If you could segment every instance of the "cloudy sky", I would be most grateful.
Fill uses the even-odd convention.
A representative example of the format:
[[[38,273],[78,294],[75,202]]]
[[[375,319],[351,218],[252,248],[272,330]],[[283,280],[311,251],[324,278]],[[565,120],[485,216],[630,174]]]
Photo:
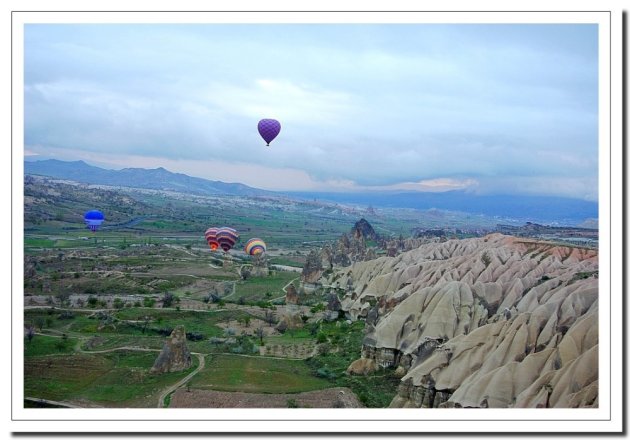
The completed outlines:
[[[242,183],[266,189],[326,190],[401,189],[432,191],[463,189],[480,193],[561,195],[597,201],[598,145],[598,58],[597,25],[345,24],[71,25],[26,24],[25,29],[25,154],[27,159],[50,158],[85,161],[106,168],[159,167],[208,179]],[[276,118],[283,124],[281,134],[267,147],[256,130],[259,118]]]

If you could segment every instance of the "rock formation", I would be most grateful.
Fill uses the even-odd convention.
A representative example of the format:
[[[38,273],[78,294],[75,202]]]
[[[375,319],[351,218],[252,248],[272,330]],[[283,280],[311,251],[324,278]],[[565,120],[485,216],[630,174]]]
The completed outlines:
[[[287,305],[297,305],[299,301],[299,297],[296,288],[293,283],[290,283],[287,287],[286,289],[285,302]]]
[[[186,345],[186,336],[184,326],[178,325],[172,332],[170,336],[165,342],[163,348],[150,371],[152,373],[161,373],[181,371],[188,369],[192,366],[192,359],[191,354]]]
[[[357,221],[351,230],[351,235],[357,240],[363,239],[366,240],[377,240],[378,236],[373,228],[369,222],[362,217],[358,222]]]
[[[301,282],[306,283],[313,284],[318,282],[324,271],[322,264],[321,256],[319,252],[312,250],[307,256],[301,275]]]
[[[255,255],[252,259],[252,267],[253,265],[252,275],[256,277],[267,277],[269,274],[269,267],[267,258],[265,254]]]
[[[278,323],[276,327],[279,331],[284,331],[288,329],[295,329],[304,327],[304,322],[301,318],[302,314],[298,311],[294,311],[288,309],[280,318]]]
[[[375,368],[394,368],[403,375],[398,394],[391,403],[392,407],[579,407],[598,406],[598,256],[595,250],[552,245],[526,239],[493,234],[486,237],[426,244],[397,256],[356,263],[331,275],[347,293],[341,300],[343,310],[350,319],[369,318],[363,343],[362,358],[373,361]],[[364,371],[372,362],[363,361],[353,364],[352,371]]]

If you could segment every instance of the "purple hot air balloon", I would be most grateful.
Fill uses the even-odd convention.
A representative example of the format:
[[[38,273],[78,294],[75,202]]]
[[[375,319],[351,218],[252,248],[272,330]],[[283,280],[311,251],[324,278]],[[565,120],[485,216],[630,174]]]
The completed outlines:
[[[280,131],[281,126],[278,120],[272,119],[261,119],[258,124],[258,130],[263,139],[267,142],[267,147],[271,141],[276,138]]]

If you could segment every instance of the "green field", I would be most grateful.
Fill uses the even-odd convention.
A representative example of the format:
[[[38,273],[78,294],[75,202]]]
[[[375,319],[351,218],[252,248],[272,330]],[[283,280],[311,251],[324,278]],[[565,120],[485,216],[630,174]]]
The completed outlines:
[[[313,376],[308,366],[302,361],[297,360],[275,359],[224,354],[210,356],[203,370],[192,379],[191,386],[197,388],[227,391],[241,391],[255,393],[294,393],[322,389],[330,387],[329,382]]]
[[[149,371],[156,357],[156,352],[147,352],[118,351],[104,354],[77,354],[69,356],[28,357],[25,362],[25,396],[61,401],[86,399],[99,405],[110,407],[156,407],[159,392],[183,377],[198,365],[196,358],[193,358],[193,367],[189,370],[175,373],[151,374]]]
[[[237,282],[235,288],[235,292],[225,299],[235,303],[239,298],[243,298],[249,302],[253,302],[261,300],[269,300],[274,298],[283,297],[285,294],[282,288],[294,279],[299,278],[299,274],[292,272],[275,272],[267,277],[252,277],[244,281]]]
[[[56,337],[43,335],[35,335],[30,342],[25,338],[24,349],[24,357],[66,354],[73,352],[78,340],[75,338],[69,337],[66,339],[60,337]]]

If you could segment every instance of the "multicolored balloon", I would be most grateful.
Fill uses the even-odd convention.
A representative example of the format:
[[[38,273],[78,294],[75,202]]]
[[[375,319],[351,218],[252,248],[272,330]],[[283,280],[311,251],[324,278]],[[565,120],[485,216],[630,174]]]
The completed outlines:
[[[258,238],[253,238],[248,240],[244,248],[245,253],[252,256],[258,255],[264,253],[266,250],[266,245],[264,241]]]
[[[219,246],[219,243],[217,239],[217,234],[219,230],[219,228],[212,227],[208,229],[207,229],[205,233],[205,237],[207,242],[209,246],[212,251],[217,250]]]
[[[94,232],[98,229],[105,219],[104,215],[101,211],[97,210],[89,210],[84,215],[84,221],[87,227],[93,232]]]
[[[217,230],[216,238],[219,245],[223,250],[226,254],[234,245],[239,238],[239,234],[235,229],[228,227],[222,227]]]
[[[267,147],[271,141],[276,138],[280,131],[281,126],[278,120],[272,119],[261,119],[258,124],[258,130],[262,138],[267,142]]]

